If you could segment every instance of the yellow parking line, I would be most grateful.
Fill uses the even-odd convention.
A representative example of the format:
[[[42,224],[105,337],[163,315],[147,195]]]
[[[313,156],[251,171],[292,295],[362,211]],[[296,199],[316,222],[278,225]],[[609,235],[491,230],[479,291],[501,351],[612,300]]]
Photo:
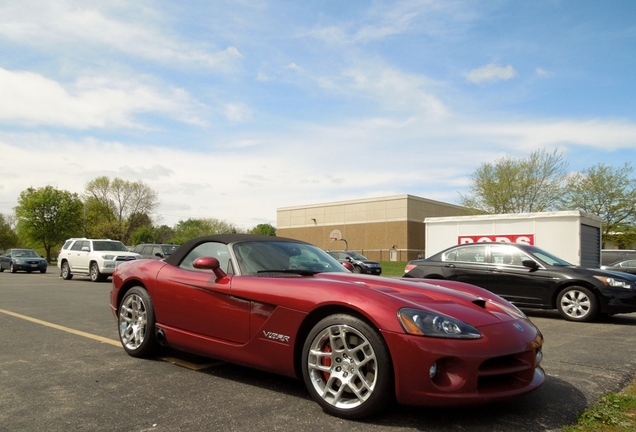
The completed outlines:
[[[88,338],[119,347],[121,347],[120,341],[114,340],[88,333],[55,324],[34,318],[9,311],[0,309],[0,312],[11,316],[29,321],[52,328]],[[223,364],[223,362],[216,361],[199,364],[182,359],[166,356],[160,358],[161,360],[196,371],[205,369]]]
[[[121,346],[120,342],[118,341],[99,336],[58,325],[23,315],[12,312],[6,310],[0,309],[0,312],[5,314],[29,321],[49,327],[53,328],[73,334],[85,337],[91,339],[116,346]]]

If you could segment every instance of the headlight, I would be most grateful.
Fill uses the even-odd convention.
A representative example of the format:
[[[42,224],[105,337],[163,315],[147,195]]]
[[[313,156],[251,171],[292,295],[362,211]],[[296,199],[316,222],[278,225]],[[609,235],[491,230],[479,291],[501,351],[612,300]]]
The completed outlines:
[[[633,287],[630,281],[613,277],[595,275],[594,277],[603,283],[604,285],[616,288],[622,288],[629,289],[633,288]]]
[[[476,329],[468,324],[450,317],[440,314],[409,308],[404,308],[398,311],[398,317],[404,329],[408,334],[443,338],[466,339],[477,339],[482,337],[481,333]]]
[[[16,264],[25,264],[25,260],[23,259],[16,259]]]
[[[115,255],[102,255],[102,258],[105,260],[113,260],[115,259]]]

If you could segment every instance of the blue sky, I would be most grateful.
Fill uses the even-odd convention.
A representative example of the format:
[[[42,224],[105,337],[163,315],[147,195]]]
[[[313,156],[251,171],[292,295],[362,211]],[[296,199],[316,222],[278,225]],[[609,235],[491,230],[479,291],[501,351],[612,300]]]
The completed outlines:
[[[170,225],[189,218],[217,218],[248,229],[259,223],[276,223],[276,208],[401,194],[405,193],[456,204],[478,166],[505,156],[521,158],[538,149],[559,150],[574,172],[602,163],[618,167],[636,158],[636,2],[631,0],[589,1],[508,1],[504,0],[358,1],[152,1],[0,0],[0,213],[11,214],[23,189],[48,185],[81,194],[87,182],[101,175],[143,181],[159,193],[158,223]]]

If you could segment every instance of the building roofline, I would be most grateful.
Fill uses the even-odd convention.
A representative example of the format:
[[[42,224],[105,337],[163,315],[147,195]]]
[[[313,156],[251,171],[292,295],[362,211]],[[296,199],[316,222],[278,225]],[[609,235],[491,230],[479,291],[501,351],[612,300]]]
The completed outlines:
[[[429,199],[407,194],[400,194],[402,195],[397,195],[349,200],[338,201],[322,203],[318,203],[303,205],[277,208],[277,211],[286,211],[303,209],[345,205],[350,204],[356,204],[394,200],[411,200],[452,207],[465,210],[469,208],[457,205]]]

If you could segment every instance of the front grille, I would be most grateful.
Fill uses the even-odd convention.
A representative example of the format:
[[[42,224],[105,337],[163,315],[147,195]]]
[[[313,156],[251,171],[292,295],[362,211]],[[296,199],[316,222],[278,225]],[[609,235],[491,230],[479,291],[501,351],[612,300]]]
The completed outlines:
[[[116,259],[116,261],[127,261],[134,260],[137,258],[134,256],[117,256]]]
[[[481,393],[494,393],[513,388],[522,388],[528,385],[532,381],[534,376],[536,351],[531,350],[522,353],[493,358],[483,362],[478,371],[478,391]]]

